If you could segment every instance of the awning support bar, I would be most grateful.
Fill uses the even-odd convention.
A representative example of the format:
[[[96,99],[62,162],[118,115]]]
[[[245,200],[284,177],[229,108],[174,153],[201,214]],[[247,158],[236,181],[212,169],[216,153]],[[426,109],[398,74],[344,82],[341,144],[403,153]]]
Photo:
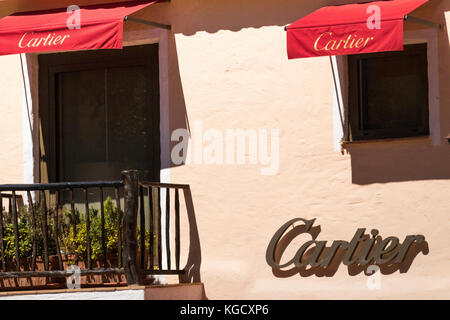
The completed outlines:
[[[440,24],[423,19],[407,15],[405,15],[404,18],[405,22],[407,20],[413,22],[429,26],[435,28],[443,30],[444,28],[443,24]]]
[[[444,29],[444,25],[429,21],[424,19],[418,18],[413,16],[405,15],[404,18],[405,21],[409,20],[409,21],[425,25],[435,28],[443,30]],[[287,31],[287,26],[284,26],[284,31]]]
[[[172,29],[172,26],[155,22],[153,22],[136,18],[127,16],[125,16],[124,19],[124,21],[130,21],[147,25],[159,28],[170,30]]]
[[[339,78],[338,70],[335,70],[334,64],[333,61],[333,56],[329,56],[332,72],[334,84],[337,103],[338,108],[339,110],[339,114],[343,132],[343,136],[342,141],[347,141],[348,139],[348,131],[346,127],[346,123],[344,119],[344,116],[345,112],[343,106],[341,105],[341,101],[339,91],[337,79],[338,76]]]

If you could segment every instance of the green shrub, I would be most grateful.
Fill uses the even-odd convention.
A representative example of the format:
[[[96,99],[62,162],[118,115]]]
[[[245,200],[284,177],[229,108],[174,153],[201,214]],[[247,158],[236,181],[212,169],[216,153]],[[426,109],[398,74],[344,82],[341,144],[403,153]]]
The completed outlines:
[[[18,223],[19,237],[19,257],[26,257],[31,256],[32,252],[32,243],[26,221]],[[15,258],[16,253],[15,244],[14,229],[13,224],[7,224],[4,228],[4,253],[6,259],[10,259]]]
[[[58,224],[59,241],[61,253],[68,255],[78,255],[79,258],[83,259],[87,258],[87,231],[86,214],[82,215],[76,210],[74,218],[69,209],[65,210]],[[32,255],[33,235],[37,240],[37,256],[44,256],[44,245],[42,229],[42,217],[40,210],[37,206],[34,208],[36,216],[36,230],[32,229],[30,209],[26,207],[20,212],[18,225],[19,233],[19,251],[20,257],[29,257]],[[108,196],[104,203],[105,231],[106,245],[108,253],[118,253],[118,228],[117,223],[118,213],[111,198]],[[91,259],[96,259],[102,252],[102,241],[101,216],[98,209],[91,208],[89,211],[90,223],[91,255]],[[4,217],[3,225],[4,227],[4,251],[6,259],[15,259],[15,245],[13,224]],[[47,227],[48,238],[47,241],[49,255],[53,255],[57,254],[54,233],[54,228],[53,211],[48,211]],[[74,232],[73,225],[73,219],[76,219],[76,232]]]
[[[83,259],[87,258],[87,226],[86,217],[84,216],[79,217],[79,214],[75,214],[79,219],[75,233],[71,223],[68,228],[70,231],[64,235],[63,242],[64,252],[68,254],[76,254]],[[110,196],[104,201],[105,233],[105,239],[107,251],[109,253],[116,253],[118,250],[118,243],[117,210],[114,206]],[[91,258],[95,259],[98,255],[102,253],[102,240],[101,217],[97,209],[90,208],[89,212],[90,228],[89,232],[91,243]]]

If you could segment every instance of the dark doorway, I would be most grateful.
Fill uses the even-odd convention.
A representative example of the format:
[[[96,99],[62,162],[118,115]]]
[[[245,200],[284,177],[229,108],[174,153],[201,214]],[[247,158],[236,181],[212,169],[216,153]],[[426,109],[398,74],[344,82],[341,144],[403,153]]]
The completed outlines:
[[[121,170],[136,169],[142,171],[144,180],[158,182],[160,178],[160,133],[158,44],[129,47],[120,50],[104,50],[42,55],[39,58],[40,117],[42,129],[41,142],[41,182],[119,180]]]

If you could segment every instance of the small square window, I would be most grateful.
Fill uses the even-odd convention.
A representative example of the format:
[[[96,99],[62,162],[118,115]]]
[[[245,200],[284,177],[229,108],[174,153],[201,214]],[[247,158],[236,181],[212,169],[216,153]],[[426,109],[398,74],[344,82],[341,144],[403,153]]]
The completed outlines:
[[[428,88],[428,77],[427,44],[406,45],[404,51],[389,52],[348,56],[349,76],[349,120],[351,132],[350,140],[362,140],[396,138],[420,136],[429,135]]]

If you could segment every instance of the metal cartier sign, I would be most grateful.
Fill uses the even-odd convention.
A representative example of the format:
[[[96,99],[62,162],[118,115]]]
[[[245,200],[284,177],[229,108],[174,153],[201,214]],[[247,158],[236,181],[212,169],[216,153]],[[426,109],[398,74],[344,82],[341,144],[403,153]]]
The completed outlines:
[[[365,270],[371,265],[378,265],[383,274],[389,274],[398,270],[402,273],[407,272],[412,262],[419,252],[428,255],[428,245],[423,235],[407,235],[402,243],[397,237],[388,237],[384,239],[378,235],[379,231],[375,229],[371,230],[370,235],[365,233],[366,228],[358,228],[351,241],[335,240],[327,248],[327,241],[320,241],[316,240],[321,230],[320,226],[313,226],[315,220],[306,220],[302,218],[297,218],[289,221],[279,228],[272,238],[266,252],[266,261],[272,268],[274,275],[278,277],[290,277],[297,273],[303,276],[309,276],[314,274],[318,276],[333,276],[341,263],[348,266],[349,275],[355,275]],[[286,249],[299,234],[309,234],[311,239],[302,244],[291,259],[281,264],[281,259]],[[302,224],[294,226],[298,221]]]

